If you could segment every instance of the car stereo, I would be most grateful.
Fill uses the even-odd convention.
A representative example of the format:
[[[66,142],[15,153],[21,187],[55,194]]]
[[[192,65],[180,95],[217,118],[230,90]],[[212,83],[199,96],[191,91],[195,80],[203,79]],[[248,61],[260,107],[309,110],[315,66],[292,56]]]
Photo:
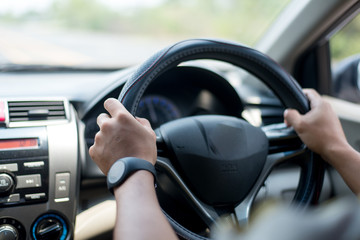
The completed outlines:
[[[49,178],[49,170],[48,147],[45,127],[35,128],[21,128],[21,135],[19,135],[19,129],[7,129],[6,134],[0,137],[0,207],[7,206],[12,206],[24,204],[29,204],[41,202],[45,202],[48,200]],[[11,138],[7,138],[7,136],[11,136]]]

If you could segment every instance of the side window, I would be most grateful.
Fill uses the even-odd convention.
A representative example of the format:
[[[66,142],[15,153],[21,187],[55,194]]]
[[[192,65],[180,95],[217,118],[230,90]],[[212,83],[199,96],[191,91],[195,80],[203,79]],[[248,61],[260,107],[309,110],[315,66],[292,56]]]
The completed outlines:
[[[360,103],[360,14],[333,36],[330,40],[331,64],[333,79],[332,86],[333,96],[341,99],[356,103]]]

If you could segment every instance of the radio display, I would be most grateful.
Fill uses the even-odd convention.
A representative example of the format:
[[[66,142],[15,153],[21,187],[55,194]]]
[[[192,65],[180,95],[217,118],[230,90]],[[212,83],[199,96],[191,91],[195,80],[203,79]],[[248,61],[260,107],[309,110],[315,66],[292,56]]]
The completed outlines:
[[[37,138],[24,138],[22,139],[0,139],[0,150],[14,149],[29,148],[34,147],[38,147],[39,143]]]

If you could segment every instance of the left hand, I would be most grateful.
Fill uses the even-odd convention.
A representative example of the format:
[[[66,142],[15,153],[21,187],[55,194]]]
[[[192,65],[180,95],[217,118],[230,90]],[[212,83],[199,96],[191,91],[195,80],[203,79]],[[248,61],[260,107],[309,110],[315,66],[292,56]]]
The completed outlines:
[[[104,106],[110,115],[103,113],[98,116],[97,120],[100,130],[95,136],[95,140],[94,145],[90,147],[89,154],[106,176],[110,168],[115,161],[121,158],[128,157],[137,157],[148,161],[154,165],[157,159],[156,136],[149,123],[146,119],[138,118],[134,118],[117,99],[111,98],[104,101]]]

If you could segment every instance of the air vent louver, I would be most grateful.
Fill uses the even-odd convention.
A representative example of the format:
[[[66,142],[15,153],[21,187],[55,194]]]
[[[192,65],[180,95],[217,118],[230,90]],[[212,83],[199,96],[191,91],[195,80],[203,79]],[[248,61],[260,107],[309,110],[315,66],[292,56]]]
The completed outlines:
[[[66,115],[64,103],[63,101],[9,101],[8,104],[10,122],[34,121],[45,120],[61,120],[66,119]]]

